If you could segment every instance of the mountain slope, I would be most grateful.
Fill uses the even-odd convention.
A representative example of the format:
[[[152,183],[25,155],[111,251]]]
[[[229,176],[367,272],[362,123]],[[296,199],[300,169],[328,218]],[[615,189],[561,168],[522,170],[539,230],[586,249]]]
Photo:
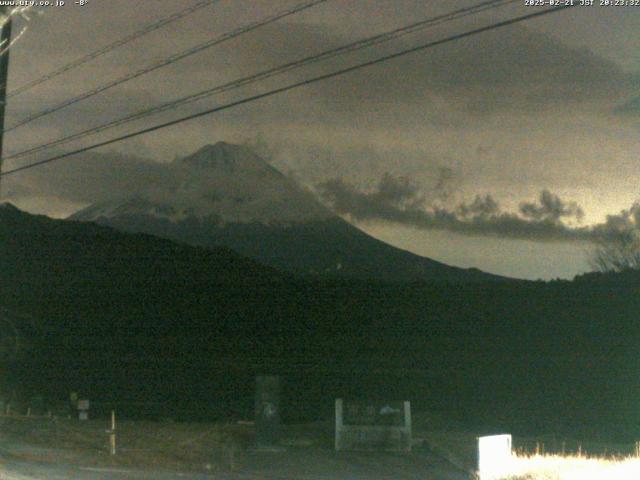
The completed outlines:
[[[314,196],[265,162],[247,148],[221,142],[203,148],[191,156],[176,161],[170,166],[176,179],[175,188],[170,191],[147,190],[127,198],[91,206],[71,216],[71,220],[92,221],[130,232],[143,232],[200,246],[225,246],[267,265],[304,275],[337,275],[345,277],[396,281],[476,282],[497,280],[501,278],[472,269],[460,269],[393,247],[369,236],[335,215],[315,200]]]
[[[26,214],[10,204],[1,204],[0,209],[0,240],[3,250],[0,260],[0,270],[15,281],[4,282],[3,290],[24,281],[26,285],[36,281],[59,282],[59,274],[100,275],[108,271],[127,274],[134,265],[141,270],[146,282],[153,279],[153,273],[159,270],[177,276],[188,276],[193,282],[203,276],[211,283],[241,283],[270,282],[285,275],[245,258],[226,248],[200,248],[175,243],[148,235],[134,235],[122,233],[110,228],[93,224],[82,224]]]

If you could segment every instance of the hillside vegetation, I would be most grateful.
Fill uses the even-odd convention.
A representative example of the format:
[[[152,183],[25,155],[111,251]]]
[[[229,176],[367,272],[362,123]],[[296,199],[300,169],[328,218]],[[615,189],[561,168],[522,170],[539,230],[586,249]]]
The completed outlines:
[[[9,206],[0,207],[0,305],[38,320],[36,346],[30,358],[11,369],[13,385],[29,393],[64,399],[74,389],[93,399],[114,402],[155,401],[162,407],[121,407],[129,414],[199,418],[251,416],[253,376],[258,373],[278,373],[284,377],[284,416],[291,421],[329,416],[335,396],[378,396],[412,400],[415,409],[438,411],[454,419],[495,430],[547,432],[558,431],[635,438],[638,432],[640,391],[638,349],[639,274],[588,275],[571,282],[512,282],[468,284],[394,283],[328,279],[304,280],[267,268],[225,249],[207,249],[187,246],[149,236],[118,233],[110,228],[27,215]]]

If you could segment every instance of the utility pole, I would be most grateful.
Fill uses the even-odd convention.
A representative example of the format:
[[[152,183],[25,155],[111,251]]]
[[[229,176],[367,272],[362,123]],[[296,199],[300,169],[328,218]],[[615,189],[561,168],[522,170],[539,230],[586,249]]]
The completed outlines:
[[[2,22],[0,37],[0,51],[3,51],[0,55],[0,174],[2,171],[5,116],[7,91],[8,73],[11,37],[12,21],[10,14],[10,7],[6,6],[0,6],[0,18]],[[0,175],[0,201],[2,198],[2,178]]]

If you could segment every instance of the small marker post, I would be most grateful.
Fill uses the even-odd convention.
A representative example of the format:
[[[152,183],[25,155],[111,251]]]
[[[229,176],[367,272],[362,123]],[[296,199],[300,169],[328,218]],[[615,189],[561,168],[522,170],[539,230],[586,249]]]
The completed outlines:
[[[116,425],[115,412],[113,409],[111,412],[111,429],[108,431],[110,440],[110,455],[115,456],[117,451],[116,448]]]

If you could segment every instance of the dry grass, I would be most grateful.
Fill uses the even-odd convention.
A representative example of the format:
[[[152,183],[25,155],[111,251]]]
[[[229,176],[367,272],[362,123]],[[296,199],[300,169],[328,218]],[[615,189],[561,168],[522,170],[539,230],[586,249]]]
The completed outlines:
[[[16,448],[14,454],[28,460],[62,462],[88,466],[149,468],[172,471],[202,471],[225,472],[235,471],[242,467],[244,450],[250,441],[250,433],[242,425],[180,423],[166,422],[117,422],[117,456],[111,456],[109,452],[108,421],[79,422],[75,420],[20,417],[3,417],[0,423],[0,434],[4,444],[20,446],[25,448]]]
[[[568,456],[556,455],[520,455],[513,456],[512,472],[511,476],[505,477],[503,480],[640,480],[640,458],[635,457],[615,458],[604,458],[573,455]]]
[[[604,444],[565,439],[552,436],[543,436],[535,438],[520,438],[514,439],[515,450],[511,467],[506,470],[512,474],[500,480],[640,480],[640,456],[634,454],[634,444]],[[445,432],[426,432],[422,435],[431,448],[455,465],[468,470],[476,470],[477,436],[472,434]]]

